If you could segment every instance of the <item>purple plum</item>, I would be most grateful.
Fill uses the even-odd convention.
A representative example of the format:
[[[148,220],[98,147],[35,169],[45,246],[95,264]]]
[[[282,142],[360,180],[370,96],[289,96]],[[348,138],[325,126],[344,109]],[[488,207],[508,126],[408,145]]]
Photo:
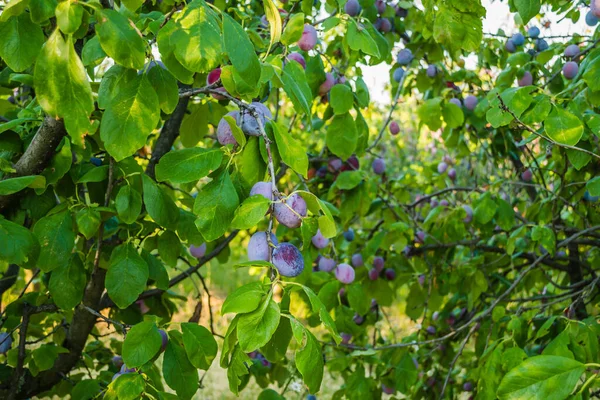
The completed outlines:
[[[330,240],[322,235],[320,229],[318,229],[315,235],[311,238],[312,243],[316,248],[321,249],[325,248],[329,243]]]
[[[222,145],[235,144],[237,143],[233,134],[230,126],[228,122],[223,117],[219,122],[217,128],[217,136],[218,142]],[[235,111],[231,111],[225,115],[233,117],[236,122],[239,120],[239,111]]]
[[[321,256],[318,262],[318,270],[321,271],[326,272],[330,272],[335,268],[337,264],[335,260],[327,257]]]
[[[261,195],[267,199],[269,200],[273,200],[273,197],[272,182],[268,181],[269,182],[258,182],[254,184],[250,191],[250,196],[257,195]]]
[[[345,263],[341,263],[336,267],[335,271],[335,275],[338,280],[343,283],[348,284],[352,283],[354,281],[355,277],[355,272],[351,265]]]
[[[302,217],[307,216],[307,206],[305,200],[298,194],[294,193],[285,200],[285,204],[283,201],[274,204],[274,215],[278,222],[290,228],[296,228],[300,226],[302,222]]]
[[[298,46],[304,51],[308,51],[314,48],[317,42],[318,38],[316,29],[310,24],[305,24],[303,32],[301,38],[298,42]]]
[[[282,243],[277,246],[273,252],[273,263],[281,275],[287,277],[295,277],[301,274],[304,268],[304,261],[301,253],[296,246],[289,243]]]
[[[189,250],[191,255],[196,258],[200,259],[200,258],[204,257],[205,253],[206,253],[207,247],[206,243],[202,243],[200,246],[190,245]]]
[[[267,239],[266,232],[259,231],[253,234],[249,241],[247,248],[248,259],[251,261],[256,261],[260,260],[265,261],[269,261],[269,245]],[[275,245],[279,244],[278,243],[277,239],[273,233],[271,233],[271,242]]]

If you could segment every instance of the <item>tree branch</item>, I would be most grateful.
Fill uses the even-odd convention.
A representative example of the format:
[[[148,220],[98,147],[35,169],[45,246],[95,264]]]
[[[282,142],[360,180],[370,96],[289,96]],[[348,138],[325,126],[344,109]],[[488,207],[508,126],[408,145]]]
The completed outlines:
[[[50,117],[46,117],[36,133],[28,148],[14,166],[16,172],[6,177],[8,178],[39,174],[47,165],[55,153],[57,147],[61,140],[66,134],[63,121],[54,119]],[[12,202],[23,194],[23,191],[10,195],[6,195],[0,196],[0,213],[6,210]]]

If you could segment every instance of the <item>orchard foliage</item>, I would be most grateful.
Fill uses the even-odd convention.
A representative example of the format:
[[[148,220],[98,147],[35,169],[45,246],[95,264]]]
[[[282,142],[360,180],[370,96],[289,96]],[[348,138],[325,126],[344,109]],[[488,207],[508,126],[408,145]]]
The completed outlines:
[[[291,380],[302,381],[301,396],[317,394],[330,375],[335,398],[374,399],[399,393],[409,398],[445,398],[520,399],[584,399],[600,388],[597,307],[600,260],[600,113],[600,35],[555,36],[546,13],[596,26],[600,4],[551,0],[509,0],[518,27],[512,32],[483,32],[485,9],[479,1],[291,0],[238,1],[170,0],[14,0],[0,3],[0,255],[2,308],[0,340],[0,397],[11,399],[49,396],[118,399],[188,399],[200,395],[203,372],[218,364],[226,369],[230,391],[239,396],[252,378],[263,388],[260,399],[287,397]],[[231,320],[225,333],[210,326],[199,325],[202,302],[188,321],[174,316],[188,297],[183,285],[196,277],[210,294],[201,267],[211,261],[223,268],[245,268],[252,280],[227,295],[220,312]],[[389,70],[390,106],[382,112],[372,105],[363,66],[381,64]]]

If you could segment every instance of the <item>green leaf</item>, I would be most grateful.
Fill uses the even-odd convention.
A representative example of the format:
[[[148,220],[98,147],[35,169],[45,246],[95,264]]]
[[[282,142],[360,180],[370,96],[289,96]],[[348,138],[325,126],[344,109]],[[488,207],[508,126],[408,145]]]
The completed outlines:
[[[59,150],[53,157],[49,165],[42,173],[46,180],[46,186],[57,183],[71,168],[73,159],[70,140],[65,137],[59,146]]]
[[[174,54],[178,62],[187,69],[194,72],[202,72],[206,73],[220,65],[221,61],[222,41],[218,18],[214,11],[209,8],[204,1],[194,1],[186,6],[183,15],[176,22],[178,26],[174,29],[171,41],[174,45]]]
[[[128,373],[119,376],[116,381],[113,382],[109,390],[112,389],[116,393],[116,397],[120,400],[135,400],[140,398],[145,389],[146,385],[144,378],[141,374],[132,373]]]
[[[245,82],[252,86],[256,86],[260,80],[261,70],[261,66],[253,45],[243,28],[232,18],[227,14],[223,12],[223,38],[224,48],[228,55],[234,67]],[[270,0],[266,0],[265,3],[267,12],[269,5],[273,5]],[[279,16],[279,11],[275,9],[277,16]],[[281,21],[279,21],[279,28],[281,31]]]
[[[102,60],[107,56],[101,46],[99,41],[98,36],[94,36],[86,42],[83,48],[82,53],[82,61],[84,66],[87,66],[95,64]]]
[[[347,295],[348,301],[352,309],[361,315],[366,315],[370,309],[371,305],[369,298],[362,284],[355,283],[347,287]]]
[[[332,153],[344,160],[348,159],[354,152],[356,148],[358,139],[358,134],[355,123],[350,113],[340,115],[336,115],[332,120],[327,129],[326,136],[326,142],[327,146]]]
[[[179,100],[179,91],[176,79],[170,72],[164,69],[159,65],[154,65],[148,72],[148,79],[158,96],[160,108],[167,114],[171,114],[175,109]]]
[[[303,13],[297,13],[292,15],[291,15],[286,24],[285,28],[281,37],[281,42],[287,46],[297,42],[302,36],[304,28],[304,21],[305,17]],[[278,15],[280,13],[277,11]]]
[[[231,224],[231,227],[235,229],[249,229],[257,225],[262,220],[263,220],[270,206],[271,202],[270,200],[259,194],[250,197],[243,201],[235,211],[235,215]]]
[[[312,93],[310,88],[308,85],[305,73],[301,65],[295,62],[288,62],[284,67],[282,76],[283,88],[286,93],[290,98],[294,106],[294,109],[299,113],[303,113],[310,116],[311,115]]]
[[[230,313],[238,313],[238,314],[251,312],[257,309],[263,297],[267,292],[264,285],[260,282],[252,282],[236,289],[228,295],[222,306],[221,313],[223,315]]]
[[[13,16],[17,16],[22,14],[25,10],[28,5],[28,0],[12,0],[3,2],[6,4],[2,11],[4,11],[0,15],[0,21],[4,22],[9,18]]]
[[[168,181],[174,184],[184,183],[197,181],[218,168],[222,162],[223,152],[218,148],[206,149],[198,147],[172,151],[164,155],[156,167],[156,177],[158,181]]]
[[[586,184],[586,188],[592,196],[599,196],[600,194],[600,175],[589,180]]]
[[[265,56],[269,54],[271,49],[274,44],[280,41],[282,32],[282,25],[281,16],[279,11],[277,7],[272,0],[266,0],[263,2],[266,18],[269,23],[270,33],[270,40],[266,55]]]
[[[135,368],[140,367],[152,359],[160,350],[162,343],[162,338],[155,323],[150,321],[144,321],[133,326],[128,332],[123,344],[122,353],[123,361],[128,368]]]
[[[161,261],[159,261],[157,257],[144,250],[143,250],[141,254],[142,257],[148,266],[149,272],[149,279],[154,281],[157,288],[164,290],[167,290],[169,287],[169,277],[167,272],[164,266]]]
[[[356,81],[356,95],[358,102],[359,107],[364,108],[368,107],[370,103],[370,96],[369,92],[368,87],[360,75]]]
[[[120,161],[133,154],[146,144],[147,137],[156,126],[160,118],[160,109],[158,97],[146,75],[138,75],[133,79],[123,83],[113,100],[108,104],[100,126],[100,136],[109,154],[114,157],[116,161]]]
[[[99,228],[101,223],[100,215],[98,211],[90,207],[85,207],[78,212],[76,216],[76,220],[79,231],[83,234],[85,238],[89,240],[95,235]]]
[[[59,28],[64,34],[74,34],[82,23],[83,11],[83,7],[79,4],[70,0],[65,0],[60,2],[59,2],[55,10],[56,16],[56,21]]]
[[[550,138],[559,143],[573,146],[577,144],[583,135],[584,129],[582,121],[573,114],[559,107],[555,107],[544,123],[546,133]]]
[[[251,360],[246,353],[241,350],[239,346],[235,346],[227,372],[227,375],[231,392],[235,394],[236,396],[239,395],[239,391],[243,381],[242,381],[241,377],[248,374],[248,367],[251,363]],[[247,378],[245,381],[247,382]]]
[[[476,207],[474,211],[474,216],[475,220],[481,224],[486,224],[491,221],[496,213],[498,206],[494,201],[491,196],[489,192],[484,194]]]
[[[161,258],[167,265],[172,266],[176,266],[178,258],[180,254],[181,248],[181,242],[178,236],[173,231],[167,230],[161,234],[158,240],[158,251]]]
[[[330,93],[330,104],[333,110],[336,115],[344,114],[351,110],[353,105],[353,96],[352,91],[347,85],[343,84],[337,84],[332,87]]]
[[[183,342],[186,353],[192,365],[199,369],[208,370],[216,356],[218,351],[218,346],[211,332],[204,327],[193,323],[183,323],[181,326],[183,334]]]
[[[376,41],[373,39],[364,26],[360,25],[353,19],[349,19],[347,26],[348,26],[347,33],[345,38],[348,42],[348,46],[353,50],[357,51],[361,51],[367,54],[378,58],[381,57]]]
[[[66,42],[57,28],[43,46],[36,63],[34,77],[37,99],[46,113],[55,118],[59,117],[64,119],[66,129],[75,144],[84,148],[83,137],[90,132],[90,124],[89,117],[94,108],[91,87],[83,65],[73,46],[72,36],[68,36]]]
[[[57,6],[57,0],[29,0],[29,7],[31,19],[34,23],[39,24],[46,21],[55,15],[55,10]]]
[[[441,98],[436,98],[427,100],[417,109],[417,113],[419,118],[421,122],[425,123],[431,130],[436,130],[440,129],[442,124],[441,121],[442,114],[441,109]]]
[[[272,300],[272,296],[268,296],[262,304],[255,310],[249,313],[241,315],[237,325],[237,334],[241,350],[247,353],[258,349],[268,343],[276,330],[280,320],[280,312],[279,305]]]
[[[137,219],[141,212],[142,206],[142,197],[139,192],[134,189],[128,184],[120,189],[115,199],[115,207],[119,217],[125,224],[132,224]]]
[[[85,269],[83,264],[79,256],[74,255],[67,264],[56,269],[52,272],[49,283],[49,290],[55,304],[63,310],[72,310],[81,302],[87,281]]]
[[[541,5],[539,0],[514,0],[514,4],[522,19],[522,24],[525,25],[540,12]]]
[[[246,136],[238,125],[236,119],[229,115],[225,115],[223,118],[225,119],[229,126],[236,141],[242,149],[246,144],[247,142]]]
[[[457,128],[463,125],[464,121],[464,115],[462,109],[455,104],[447,102],[444,106],[442,112],[443,117],[448,127],[453,128]]]
[[[592,59],[586,66],[582,76],[582,78],[585,82],[589,88],[591,90],[595,92],[600,90],[600,56],[596,55],[596,57]]]
[[[162,370],[165,381],[170,387],[176,391],[179,398],[186,399],[191,399],[198,389],[199,384],[198,371],[190,362],[183,347],[173,339],[170,339],[164,355]]]
[[[107,55],[114,59],[116,63],[128,68],[137,69],[142,69],[145,63],[147,43],[128,18],[116,11],[104,9],[98,17],[98,24],[96,24],[96,31],[103,49]]]
[[[104,165],[92,168],[76,181],[77,184],[92,182],[101,182],[107,179],[108,175],[109,167],[108,165]]]
[[[179,80],[184,83],[189,84],[193,84],[193,77],[194,73],[185,68],[177,59],[175,55],[176,42],[175,41],[176,32],[178,32],[178,27],[173,20],[170,20],[159,32],[157,36],[157,43],[161,56],[161,60],[172,74]]]
[[[404,394],[409,393],[410,387],[416,383],[418,378],[418,372],[417,368],[414,363],[412,357],[410,353],[405,353],[402,357],[399,363],[396,367],[395,375],[396,387],[397,390]]]
[[[129,82],[134,80],[138,76],[135,71],[115,64],[103,75],[98,91],[98,107],[102,109],[108,108],[122,88],[126,88],[130,86]]]
[[[506,374],[502,380],[498,389],[497,394],[500,400],[509,399],[514,400],[519,399],[536,400],[555,400],[567,398],[577,384],[585,369],[584,364],[566,357],[541,355],[529,358]]]
[[[172,230],[176,230],[179,218],[179,209],[171,197],[158,185],[150,178],[144,174],[143,177],[143,197],[144,203],[149,214],[155,222],[164,227]]]
[[[14,16],[3,22],[0,22],[0,37],[3,37],[0,41],[0,57],[14,72],[20,72],[25,70],[32,65],[40,51],[44,42],[44,35],[40,26],[33,23],[26,12],[18,16]]]
[[[337,177],[334,183],[335,187],[341,190],[350,190],[354,188],[360,184],[363,179],[363,174],[359,171],[342,171]]]
[[[135,247],[131,244],[122,244],[115,248],[112,252],[109,263],[108,271],[106,275],[106,289],[109,296],[119,308],[123,309],[134,303],[145,288],[149,276],[148,265],[138,253]]]
[[[0,181],[0,195],[8,195],[19,192],[27,187],[36,188],[41,188],[45,187],[46,181],[45,176],[34,175],[32,176],[26,176],[22,177],[10,178]]]
[[[295,364],[310,392],[315,393],[319,391],[323,377],[324,363],[321,348],[317,340],[312,333],[305,329],[304,333],[306,340],[304,347],[296,352]]]
[[[439,3],[439,7],[433,8],[427,12],[435,12],[435,18],[433,22],[433,37],[437,43],[448,46],[453,51],[463,50],[468,51],[477,51],[483,38],[482,25],[482,17],[486,15],[486,11],[479,0],[459,2],[447,2]]]
[[[70,261],[75,239],[75,234],[73,230],[71,215],[67,209],[60,212],[46,216],[37,221],[33,228],[33,232],[36,236],[40,245],[40,253],[36,266],[44,272],[49,272],[55,269],[66,266]]]
[[[268,361],[275,363],[284,360],[287,352],[288,347],[292,337],[292,332],[290,322],[290,320],[286,318],[281,318],[278,326],[270,341],[260,349],[260,351]]]
[[[335,323],[326,308],[321,301],[317,295],[309,288],[305,286],[302,286],[304,291],[307,295],[311,304],[312,310],[313,312],[318,314],[323,324],[327,329],[332,336],[335,342],[339,344],[341,340],[341,338],[337,331]]]
[[[208,241],[212,241],[222,236],[227,230],[234,216],[234,213],[239,203],[239,198],[229,174],[227,170],[221,170],[213,179],[210,183],[203,187],[196,198],[193,209],[198,218],[196,221],[196,225],[204,238]]]
[[[39,245],[34,235],[27,229],[19,225],[5,219],[0,216],[0,243],[3,243],[0,247],[0,260],[7,263],[21,265],[31,258],[35,258],[39,252]]]
[[[98,381],[92,379],[88,379],[79,381],[72,390],[71,395],[73,400],[92,400],[96,395],[96,394],[101,392],[102,390]]]
[[[308,165],[309,163],[308,156],[302,142],[292,137],[286,128],[273,121],[269,121],[268,124],[272,129],[279,153],[283,161],[295,171],[305,177],[307,177]]]
[[[121,0],[122,3],[131,11],[135,11],[143,4],[145,0]]]

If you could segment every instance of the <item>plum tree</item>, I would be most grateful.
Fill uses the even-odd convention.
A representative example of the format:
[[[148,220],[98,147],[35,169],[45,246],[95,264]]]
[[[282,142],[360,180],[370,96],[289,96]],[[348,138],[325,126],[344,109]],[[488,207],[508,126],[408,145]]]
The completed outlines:
[[[344,6],[344,9],[345,13],[353,17],[357,16],[360,12],[361,11],[361,7],[358,1],[356,0],[348,0]]]
[[[527,86],[529,86],[533,84],[533,76],[530,71],[524,71],[523,75],[518,80],[518,85],[522,87]]]
[[[465,108],[471,111],[473,111],[477,105],[478,103],[478,98],[473,95],[468,95],[464,100],[464,104]]]
[[[298,193],[294,193],[288,197],[288,198],[274,204],[273,211],[274,215],[278,222],[290,228],[296,228],[300,226],[302,222],[302,218],[307,215],[307,205],[304,199]]]
[[[429,78],[435,78],[438,72],[438,70],[436,66],[431,64],[427,67],[426,73]]]
[[[321,96],[323,96],[327,94],[335,84],[335,79],[332,73],[326,73],[325,77],[325,81],[320,85],[318,91]]]
[[[351,263],[354,268],[356,268],[364,266],[364,261],[362,256],[360,253],[356,253],[352,255],[351,259]]]
[[[263,231],[260,231],[253,234],[250,239],[247,246],[247,250],[248,260],[253,261],[261,260],[264,261],[269,261],[269,257],[270,253],[269,248],[269,244],[267,240],[267,233]],[[278,242],[276,236],[271,232],[271,243],[277,246]]]
[[[189,250],[191,255],[194,257],[199,259],[205,256],[207,248],[207,244],[203,242],[200,246],[190,245]]]
[[[393,79],[397,82],[403,81],[402,80],[405,72],[404,69],[401,67],[399,67],[395,69],[393,73]]]
[[[335,272],[335,277],[341,282],[345,284],[350,284],[354,281],[355,277],[355,271],[353,267],[345,263],[341,263],[336,266]]]
[[[409,48],[405,48],[401,50],[400,50],[397,56],[396,60],[398,64],[406,66],[406,65],[410,64],[414,57],[412,52]]]
[[[310,24],[305,24],[304,27],[301,38],[298,42],[298,47],[304,51],[308,51],[313,49],[315,47],[318,40],[317,30]]]
[[[328,238],[324,237],[319,228],[316,233],[311,239],[312,243],[316,248],[321,249],[322,249],[328,246],[330,242]]]
[[[570,80],[573,79],[577,76],[579,69],[579,67],[577,63],[573,61],[569,61],[563,65],[562,71],[565,78]]]
[[[392,135],[396,135],[400,132],[400,128],[398,122],[396,121],[392,121],[389,126],[389,130]]]
[[[304,260],[302,254],[297,247],[289,243],[282,243],[277,245],[273,251],[272,258],[273,265],[275,266],[280,274],[285,277],[295,277],[301,274],[304,269]]]
[[[260,126],[256,118],[254,117],[249,109],[242,109],[239,116],[241,122],[239,125],[244,133],[251,136],[260,136],[261,134]],[[263,104],[258,102],[252,102],[251,105],[257,114],[263,126],[265,127],[266,121],[272,119],[272,114],[270,110]]]
[[[570,58],[574,58],[580,55],[580,48],[579,46],[575,44],[570,44],[572,45],[567,46],[564,51],[564,56]]]
[[[332,271],[336,268],[337,264],[335,260],[324,256],[319,257],[318,266],[318,270],[321,271],[326,272],[330,272]]]
[[[219,122],[217,128],[217,136],[218,142],[222,145],[233,144],[238,143],[233,135],[231,127],[226,119],[222,118]],[[232,117],[237,122],[239,118],[239,111],[231,111],[225,115]]]
[[[273,186],[271,181],[262,181],[254,184],[251,189],[249,194],[252,196],[256,195],[260,195],[264,197],[269,200],[273,200]]]
[[[530,26],[528,30],[528,36],[531,38],[538,38],[540,34],[540,29],[536,26]]]
[[[372,165],[372,169],[375,174],[380,175],[384,174],[386,169],[386,167],[385,160],[381,158],[377,158],[373,160]]]
[[[306,61],[303,55],[297,52],[293,52],[288,55],[287,58],[289,60],[298,62],[303,68],[304,69],[306,69]]]

